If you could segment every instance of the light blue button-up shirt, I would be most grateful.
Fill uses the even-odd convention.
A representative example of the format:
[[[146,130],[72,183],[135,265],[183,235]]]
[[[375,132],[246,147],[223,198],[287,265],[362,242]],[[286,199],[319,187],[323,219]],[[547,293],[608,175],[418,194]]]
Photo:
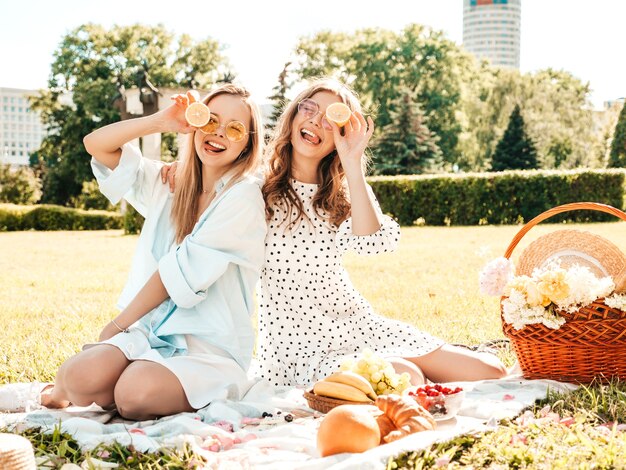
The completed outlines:
[[[175,232],[170,216],[173,198],[168,186],[162,183],[160,177],[161,162],[144,158],[135,146],[127,144],[122,147],[122,155],[118,166],[112,171],[92,158],[91,166],[103,194],[114,204],[124,198],[146,218],[139,238],[128,280],[118,301],[118,308],[124,309],[157,269],[170,298],[139,320],[137,325],[147,331],[151,346],[164,357],[187,354],[185,335],[191,334],[227,352],[245,369],[250,365],[254,343],[254,330],[249,319],[254,309],[253,292],[263,262],[266,227],[263,197],[258,179],[250,177],[228,187],[229,175],[223,177],[216,185],[217,196],[202,215],[190,234],[178,245],[174,244]]]

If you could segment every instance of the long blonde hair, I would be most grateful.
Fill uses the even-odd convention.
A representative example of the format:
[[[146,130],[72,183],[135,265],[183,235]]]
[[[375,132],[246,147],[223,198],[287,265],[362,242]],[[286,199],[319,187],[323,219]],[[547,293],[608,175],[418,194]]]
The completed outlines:
[[[289,216],[290,226],[303,218],[307,218],[301,201],[290,183],[292,176],[292,149],[291,138],[293,122],[298,111],[298,103],[322,91],[330,92],[338,96],[353,112],[362,110],[355,93],[346,86],[332,79],[321,79],[314,82],[291,102],[278,120],[274,136],[268,145],[268,157],[263,194],[266,206],[266,214],[268,221],[274,214],[274,206],[281,206]],[[312,200],[313,208],[318,214],[326,213],[330,222],[337,226],[347,218],[350,212],[350,203],[345,184],[345,173],[335,149],[321,160],[317,169],[319,188]],[[367,168],[367,157],[363,156],[363,166]],[[292,218],[293,208],[296,215]]]
[[[194,143],[195,132],[186,136],[180,155],[180,167],[176,173],[175,190],[171,214],[171,218],[175,228],[176,243],[180,243],[192,230],[196,222],[199,200],[202,190],[202,163],[196,151]],[[228,170],[233,174],[227,186],[231,186],[246,176],[257,171],[261,161],[263,137],[263,130],[259,108],[250,97],[250,93],[245,88],[231,84],[227,84],[216,88],[201,101],[206,104],[214,97],[225,94],[240,96],[249,108],[251,116],[248,140],[244,149]]]

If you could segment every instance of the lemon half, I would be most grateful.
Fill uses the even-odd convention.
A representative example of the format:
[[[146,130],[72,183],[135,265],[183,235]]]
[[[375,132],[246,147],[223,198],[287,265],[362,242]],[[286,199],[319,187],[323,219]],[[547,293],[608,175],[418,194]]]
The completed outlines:
[[[352,114],[350,109],[345,103],[337,102],[339,103],[334,103],[328,106],[325,114],[327,119],[336,123],[338,126],[343,127],[349,120]]]
[[[208,124],[210,117],[210,111],[208,107],[204,103],[200,102],[192,102],[187,108],[185,112],[185,117],[190,126],[200,128]]]

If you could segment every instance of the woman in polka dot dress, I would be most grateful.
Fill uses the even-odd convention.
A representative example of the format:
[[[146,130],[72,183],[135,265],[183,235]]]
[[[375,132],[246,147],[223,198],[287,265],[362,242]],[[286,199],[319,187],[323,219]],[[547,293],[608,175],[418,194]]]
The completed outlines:
[[[277,126],[276,136],[270,145],[269,161],[264,188],[268,226],[264,267],[262,271],[257,348],[261,375],[275,385],[307,385],[334,372],[346,358],[358,356],[365,347],[391,359],[398,372],[409,371],[413,383],[424,382],[424,377],[434,381],[473,380],[502,377],[506,372],[502,364],[491,354],[477,353],[449,345],[408,324],[379,316],[353,286],[342,264],[342,256],[348,249],[367,255],[395,250],[401,232],[397,223],[382,213],[373,193],[365,180],[366,159],[364,152],[374,128],[371,118],[365,121],[356,98],[345,86],[331,80],[322,80],[315,83],[297,97],[286,109]],[[343,131],[324,117],[326,108],[337,101],[347,104],[353,112]]]

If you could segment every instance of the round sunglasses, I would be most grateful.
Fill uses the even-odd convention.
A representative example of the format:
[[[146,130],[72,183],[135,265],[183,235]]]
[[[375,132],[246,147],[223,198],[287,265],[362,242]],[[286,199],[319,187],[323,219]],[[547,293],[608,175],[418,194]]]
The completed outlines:
[[[323,114],[321,121],[322,127],[326,130],[333,130],[331,125],[325,116],[320,110],[318,103],[311,99],[307,98],[299,102],[297,110],[303,116],[307,119],[311,119],[315,118],[319,114]]]
[[[253,131],[248,132],[245,126],[242,122],[235,120],[229,122],[224,126],[225,134],[229,141],[234,142],[239,142],[244,139],[246,135],[254,133]],[[198,129],[205,134],[214,134],[221,126],[219,118],[211,113],[208,124]]]

